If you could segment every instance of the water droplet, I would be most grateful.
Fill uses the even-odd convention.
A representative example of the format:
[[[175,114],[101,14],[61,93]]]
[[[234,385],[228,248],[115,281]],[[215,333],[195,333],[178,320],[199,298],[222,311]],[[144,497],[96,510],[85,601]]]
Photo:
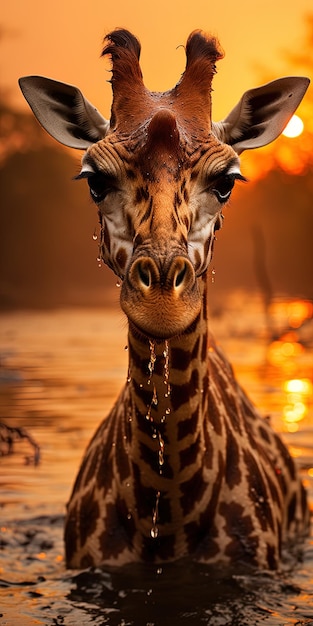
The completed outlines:
[[[163,453],[160,449],[159,454],[159,466],[161,466],[161,468],[164,464],[164,458]]]
[[[168,415],[170,414],[171,410],[172,409],[168,408],[165,410],[165,414]]]
[[[121,287],[121,283],[118,279],[116,282],[116,287],[120,288]]]
[[[150,354],[150,360],[148,364],[148,368],[150,375],[150,379],[151,379],[154,369],[156,359],[155,348],[155,344],[153,341],[149,340]]]
[[[215,279],[216,271],[214,267],[211,271],[211,282],[214,283],[215,281]]]
[[[127,351],[128,351],[128,345],[125,345],[124,350]]]
[[[97,242],[98,236],[96,232],[96,230],[93,234],[92,238],[95,242],[96,240]]]
[[[163,571],[162,567],[157,568],[157,572],[156,570],[157,575],[161,575],[163,572]]]
[[[158,510],[160,495],[160,491],[156,491],[156,499],[155,508],[153,509],[152,520],[152,527],[150,531],[151,537],[155,539],[156,538],[157,538],[159,534],[159,530],[157,526],[158,514]]]
[[[158,403],[157,393],[155,385],[154,386],[153,391],[153,395],[151,404],[155,405],[156,407]]]
[[[171,392],[171,387],[169,383],[167,383],[169,382],[165,380],[163,381],[166,386],[167,384],[167,390],[164,395],[165,398],[168,398],[170,396]]]
[[[169,381],[169,345],[167,340],[165,340],[165,348],[163,352],[164,360],[164,379],[163,381],[167,388],[165,395],[165,398],[169,396],[171,392]]]
[[[152,438],[155,439],[157,438],[157,433],[156,429],[154,429],[152,434]]]
[[[127,515],[127,519],[130,520],[131,520],[132,516],[131,512],[130,511]]]

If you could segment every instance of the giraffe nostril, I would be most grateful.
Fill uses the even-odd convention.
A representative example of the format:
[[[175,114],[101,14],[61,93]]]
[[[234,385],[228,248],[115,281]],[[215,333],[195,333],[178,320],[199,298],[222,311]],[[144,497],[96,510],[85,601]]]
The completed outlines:
[[[131,286],[142,291],[146,295],[148,294],[152,286],[159,283],[160,279],[158,269],[154,260],[149,257],[140,257],[134,261],[130,268],[128,275],[128,280]]]
[[[163,292],[174,290],[176,297],[180,295],[193,285],[195,277],[193,267],[186,257],[178,256],[165,264],[163,259],[158,263],[150,257],[141,257],[135,260],[131,266],[128,276],[128,281],[134,288],[142,291],[146,297],[151,293],[155,294],[160,288]]]
[[[183,283],[187,271],[187,267],[186,263],[184,263],[182,268],[176,274],[174,281],[174,287],[177,288]]]
[[[141,262],[137,264],[137,269],[139,281],[141,282],[143,286],[149,288],[151,285],[151,272],[147,264],[143,262]]]

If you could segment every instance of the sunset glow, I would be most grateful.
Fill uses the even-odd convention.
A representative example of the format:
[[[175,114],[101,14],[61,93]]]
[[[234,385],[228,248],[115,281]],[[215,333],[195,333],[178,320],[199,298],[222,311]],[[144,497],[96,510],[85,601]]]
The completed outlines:
[[[307,300],[292,300],[288,302],[282,301],[272,302],[270,309],[270,313],[275,323],[279,323],[283,319],[291,328],[296,329],[300,327],[305,320],[310,320],[313,316],[313,305],[311,301]]]
[[[286,381],[284,385],[284,390],[286,393],[286,403],[283,409],[283,416],[285,421],[286,427],[289,432],[296,432],[299,428],[299,422],[305,418],[309,410],[309,403],[312,396],[312,382],[308,379],[292,379]]]
[[[288,369],[293,360],[298,358],[305,353],[305,348],[299,340],[298,331],[304,323],[312,318],[313,314],[313,307],[312,302],[305,300],[293,300],[288,302],[282,301],[273,302],[270,308],[270,313],[274,326],[278,328],[286,328],[285,332],[281,334],[279,338],[271,343],[268,350],[268,360],[270,364],[276,367],[284,367]],[[299,394],[306,396],[313,393],[313,387],[311,381],[307,379],[294,379],[286,381],[284,387],[284,391],[288,394]],[[289,405],[286,409],[285,416],[286,421],[298,421],[290,418],[296,416],[304,415],[302,404],[297,404],[297,407],[291,410]]]
[[[302,119],[297,115],[293,115],[289,122],[285,128],[282,134],[286,137],[291,138],[297,137],[298,136],[303,132],[304,126]]]

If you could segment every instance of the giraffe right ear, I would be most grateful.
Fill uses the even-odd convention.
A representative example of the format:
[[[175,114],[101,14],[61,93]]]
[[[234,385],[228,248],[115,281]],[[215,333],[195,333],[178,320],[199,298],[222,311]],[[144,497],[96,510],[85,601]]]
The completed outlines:
[[[84,150],[104,137],[109,129],[109,121],[105,120],[97,110],[83,95],[79,89],[74,86],[43,77],[37,76],[27,76],[19,79],[19,85],[24,96],[38,121],[51,136],[61,143],[69,147]]]
[[[222,122],[212,123],[212,129],[217,138],[232,146],[238,154],[248,149],[253,149],[267,145],[279,136],[299,105],[308,87],[310,80],[304,77],[284,77],[245,92],[237,105]]]

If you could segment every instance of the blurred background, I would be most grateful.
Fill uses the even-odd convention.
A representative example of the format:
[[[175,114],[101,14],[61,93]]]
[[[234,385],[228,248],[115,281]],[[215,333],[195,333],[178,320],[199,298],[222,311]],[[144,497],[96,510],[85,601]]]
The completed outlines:
[[[108,60],[99,59],[104,35],[117,26],[128,27],[142,42],[141,62],[146,84],[152,90],[165,90],[176,84],[184,68],[185,56],[183,47],[190,32],[196,27],[217,34],[226,53],[225,59],[218,63],[218,73],[214,79],[213,112],[215,121],[222,119],[235,105],[245,90],[284,75],[313,75],[313,12],[310,0],[300,0],[287,6],[284,0],[255,2],[243,0],[238,5],[226,0],[213,4],[200,0],[169,3],[162,0],[148,9],[143,0],[130,3],[119,0],[109,7],[101,0],[90,0],[87,12],[83,1],[77,0],[43,5],[38,0],[13,0],[1,9],[0,158],[0,182],[1,196],[0,295],[2,308],[110,304],[118,299],[107,290],[115,284],[114,276],[104,268],[97,268],[97,244],[92,240],[98,219],[84,181],[72,181],[79,170],[81,153],[62,148],[44,133],[32,116],[17,86],[18,76],[40,74],[77,85],[106,117],[110,116],[111,92]],[[225,225],[218,237],[213,261],[214,277],[211,300],[224,303],[230,291],[266,292],[266,298],[281,296],[309,299],[313,297],[312,273],[313,191],[312,165],[313,157],[313,91],[311,86],[297,113],[305,125],[296,137],[282,137],[267,148],[243,154],[241,167],[250,184],[238,186],[225,213]]]

